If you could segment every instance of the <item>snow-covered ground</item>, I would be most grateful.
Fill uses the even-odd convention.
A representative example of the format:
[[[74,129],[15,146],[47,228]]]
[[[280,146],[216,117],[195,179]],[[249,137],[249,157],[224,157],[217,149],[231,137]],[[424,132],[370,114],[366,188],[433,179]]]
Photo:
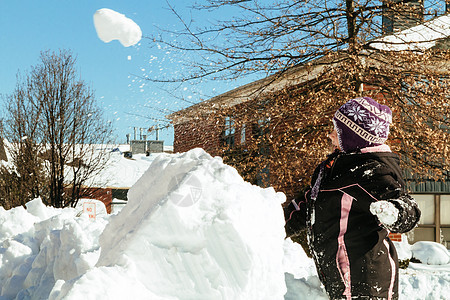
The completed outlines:
[[[234,169],[223,164],[221,158],[213,158],[199,148],[182,154],[163,154],[153,157],[149,168],[133,186],[128,195],[129,201],[119,213],[110,216],[100,209],[95,219],[91,219],[78,208],[56,209],[44,206],[38,198],[29,202],[26,209],[19,207],[6,211],[0,208],[0,299],[237,299],[327,299],[318,279],[312,260],[307,257],[300,245],[284,239],[284,221],[281,205],[285,197],[271,188],[263,189],[245,182]],[[450,299],[450,261],[447,249],[437,243],[423,242],[410,245],[405,241],[395,244],[402,258],[414,257],[425,263],[411,263],[408,269],[400,271],[400,299]],[[118,157],[116,163],[126,173],[125,166]]]

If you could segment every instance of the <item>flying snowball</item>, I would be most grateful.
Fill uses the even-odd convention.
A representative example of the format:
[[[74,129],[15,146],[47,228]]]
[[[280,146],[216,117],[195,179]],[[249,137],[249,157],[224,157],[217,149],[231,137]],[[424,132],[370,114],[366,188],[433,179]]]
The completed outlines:
[[[142,32],[139,26],[132,20],[124,15],[110,9],[104,8],[96,11],[93,17],[94,19],[94,24],[98,36],[103,42],[107,43],[113,40],[119,40],[124,47],[128,47],[136,44],[140,41],[142,36]]]

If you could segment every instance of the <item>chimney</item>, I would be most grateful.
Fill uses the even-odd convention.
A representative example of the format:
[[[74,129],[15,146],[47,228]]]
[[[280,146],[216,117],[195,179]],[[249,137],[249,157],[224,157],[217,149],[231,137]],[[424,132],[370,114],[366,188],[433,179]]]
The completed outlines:
[[[391,34],[400,31],[404,30],[417,25],[423,22],[424,18],[423,17],[424,11],[423,0],[384,0],[383,2],[384,6],[382,14],[382,28],[383,34]]]

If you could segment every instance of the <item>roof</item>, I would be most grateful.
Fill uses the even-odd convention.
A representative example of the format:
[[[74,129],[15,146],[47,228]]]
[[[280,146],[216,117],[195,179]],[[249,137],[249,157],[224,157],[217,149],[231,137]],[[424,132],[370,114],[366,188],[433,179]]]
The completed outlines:
[[[237,105],[249,101],[253,100],[265,94],[281,90],[287,86],[291,86],[297,84],[309,81],[317,77],[322,72],[325,67],[329,66],[328,58],[323,57],[310,64],[295,66],[289,69],[239,87],[199,103],[193,105],[178,111],[167,116],[168,119],[172,120],[174,124],[180,124],[193,119],[198,119],[200,114],[205,114],[214,113],[219,110]]]
[[[121,152],[112,152],[109,160],[100,173],[87,181],[85,185],[92,187],[113,188],[130,188],[144,173],[148,169],[152,162],[158,155],[153,155],[147,156],[144,154],[133,155],[132,159],[125,158]]]
[[[450,35],[450,14],[446,14],[435,18],[429,21],[394,34],[382,37],[371,42],[368,44],[372,47],[379,50],[396,51],[423,51],[434,47],[438,41],[448,38]]]
[[[84,155],[92,155],[94,158],[100,154],[105,154],[109,155],[109,158],[99,171],[98,174],[92,175],[84,184],[83,186],[99,188],[111,188],[118,189],[123,188],[128,189],[139,179],[150,166],[154,159],[160,155],[168,155],[165,153],[153,153],[148,156],[145,154],[135,154],[132,159],[124,158],[123,151],[129,151],[129,145],[117,145],[113,144],[109,145],[103,145],[91,144],[92,150]],[[14,169],[14,163],[7,148],[15,146],[5,139],[2,142],[7,146],[5,156],[8,158],[0,160],[0,165],[7,166]],[[69,168],[66,168],[65,183],[69,184],[73,174]],[[0,158],[2,150],[0,147]]]

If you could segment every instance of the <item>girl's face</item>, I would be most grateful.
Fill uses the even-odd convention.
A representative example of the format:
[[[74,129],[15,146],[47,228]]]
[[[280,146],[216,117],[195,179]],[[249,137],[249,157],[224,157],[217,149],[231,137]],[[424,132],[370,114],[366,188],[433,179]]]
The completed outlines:
[[[334,148],[333,150],[338,149],[340,150],[339,140],[338,138],[337,131],[334,129],[328,136],[331,141],[332,144]]]

